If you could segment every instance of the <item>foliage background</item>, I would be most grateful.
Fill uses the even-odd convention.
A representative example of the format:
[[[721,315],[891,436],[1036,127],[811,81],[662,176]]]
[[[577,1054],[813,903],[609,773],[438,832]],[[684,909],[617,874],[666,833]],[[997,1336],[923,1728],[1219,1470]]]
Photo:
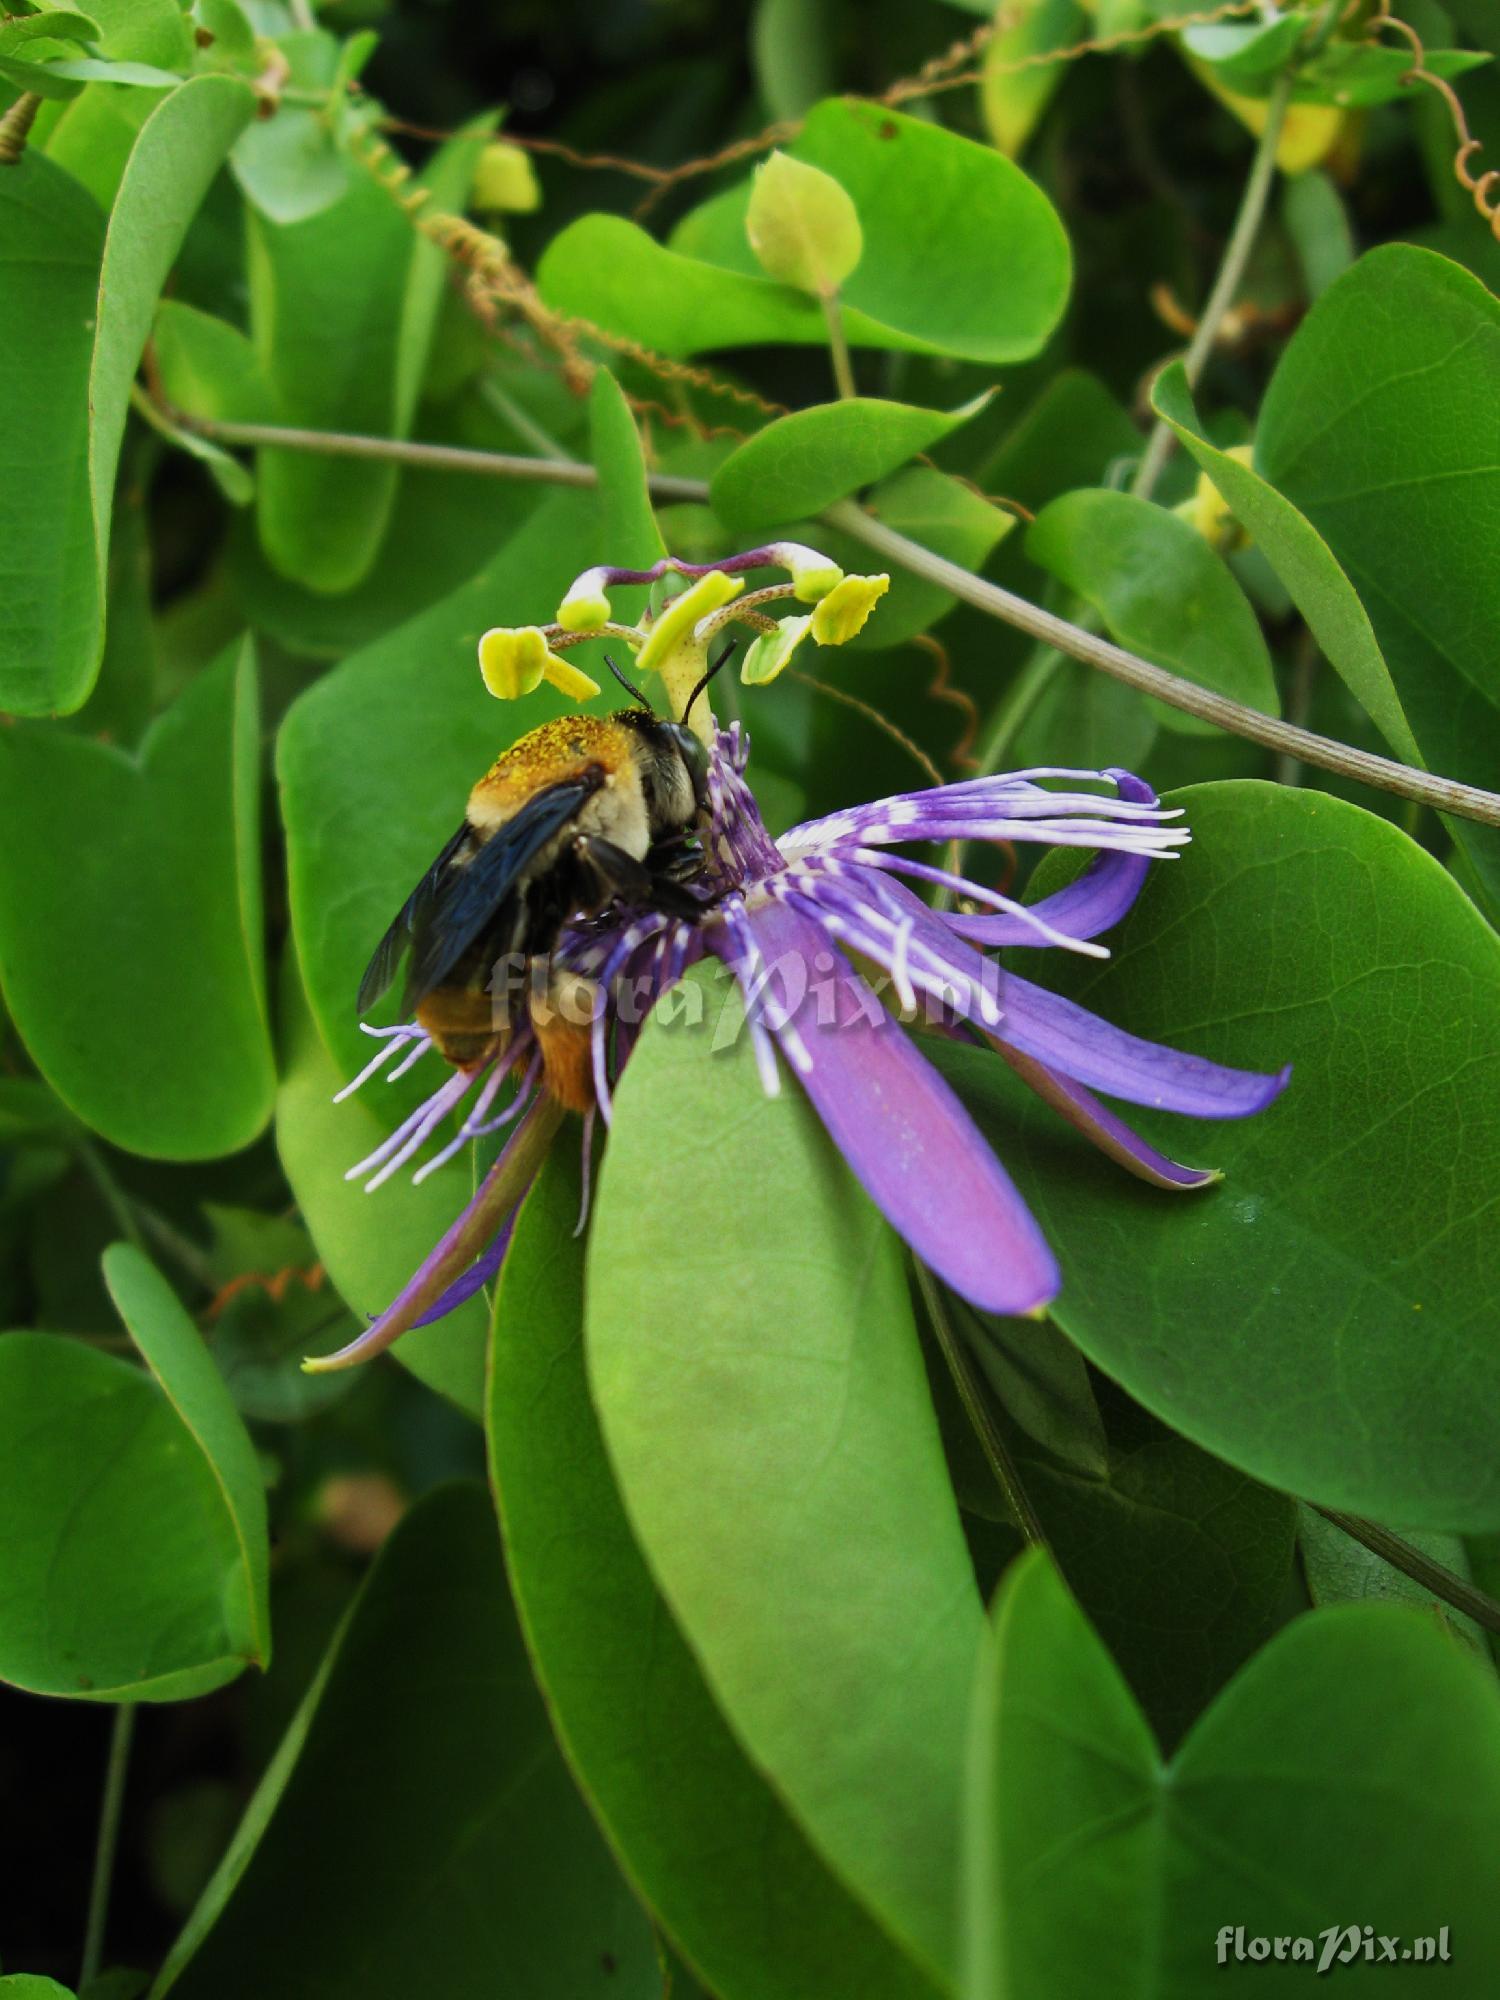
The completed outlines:
[[[1138,1190],[959,1050],[948,1067],[1054,1242],[1066,1288],[1049,1322],[983,1322],[910,1271],[812,1120],[688,1038],[653,1032],[609,1143],[586,1270],[576,1165],[560,1156],[527,1206],[496,1311],[479,1302],[357,1377],[300,1376],[383,1304],[468,1194],[469,1167],[367,1198],[341,1176],[394,1114],[331,1095],[359,1062],[358,968],[463,792],[549,696],[513,716],[473,672],[478,632],[544,617],[599,557],[650,556],[639,470],[711,482],[711,499],[665,502],[660,532],[694,558],[793,528],[852,567],[880,566],[822,511],[862,489],[873,513],[923,546],[1262,714],[1492,789],[1500,777],[1498,245],[1437,85],[1370,5],[1182,30],[1157,0],[1045,0],[1017,15],[936,0],[506,6],[341,0],[318,19],[269,0],[19,7],[0,23],[0,89],[45,95],[22,158],[0,170],[0,1994],[1194,1995],[1306,1969],[1213,1964],[1217,1930],[1451,1928],[1441,1985],[1488,1994],[1500,1731],[1493,1657],[1500,869],[1495,831],[1156,705],[898,564],[874,621],[811,677],[874,708],[948,777],[1030,763],[1129,764],[1188,806],[1196,844],[1151,884],[1105,966],[1047,975],[1134,1031],[1296,1080],[1264,1120],[1154,1140],[1226,1170],[1213,1195],[1178,1206]],[[744,188],[769,139],[802,149],[855,193],[866,251],[843,295],[861,395],[874,406],[838,430],[818,308],[769,284],[743,240]],[[773,826],[920,782],[910,749],[805,681],[730,693]],[[293,424],[597,466],[601,490],[245,447],[235,425]],[[1429,70],[1500,161],[1493,7],[1404,0]],[[1241,209],[1258,131],[1300,64],[1249,258],[1191,391],[1180,359]],[[87,1917],[105,1770],[125,1774],[106,1926]],[[1026,1503],[1007,1495],[970,1427],[946,1347]],[[1327,1513],[1398,1531],[1414,1581]],[[1175,446],[1146,494],[1131,493],[1153,425]],[[498,233],[511,255],[432,224],[455,213]]]

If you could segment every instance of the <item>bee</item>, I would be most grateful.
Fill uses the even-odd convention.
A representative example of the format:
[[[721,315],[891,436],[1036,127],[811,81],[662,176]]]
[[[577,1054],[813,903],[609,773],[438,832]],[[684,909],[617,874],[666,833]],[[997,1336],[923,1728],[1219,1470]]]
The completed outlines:
[[[409,951],[402,1012],[412,1011],[444,1058],[457,1069],[471,1068],[503,1052],[516,1026],[517,995],[491,978],[496,965],[545,960],[570,919],[598,914],[616,900],[665,908],[683,907],[702,852],[694,836],[709,821],[708,750],[687,724],[659,718],[610,659],[611,671],[642,705],[604,717],[575,714],[541,724],[501,754],[470,792],[464,820],[421,878],[379,942],[362,978],[356,1006],[362,1015],[385,993]],[[593,1101],[587,1031],[522,979],[550,1093],[571,1109],[587,1110]],[[729,655],[726,647],[694,691],[694,700]]]

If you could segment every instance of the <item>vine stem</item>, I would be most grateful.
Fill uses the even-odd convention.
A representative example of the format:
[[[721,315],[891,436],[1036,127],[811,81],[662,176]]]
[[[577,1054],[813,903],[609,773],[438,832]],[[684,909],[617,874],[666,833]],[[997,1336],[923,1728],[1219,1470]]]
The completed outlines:
[[[835,290],[824,290],[819,295],[828,335],[831,362],[838,395],[842,399],[853,399],[857,393],[838,294]]]
[[[116,1709],[110,1739],[81,1961],[80,1991],[98,1974],[102,1960],[112,1880],[136,1710],[134,1703],[121,1703]]]
[[[966,1414],[980,1444],[990,1470],[1007,1502],[1025,1541],[1051,1552],[1046,1533],[1024,1488],[1004,1438],[987,1403],[985,1389],[962,1338],[955,1332],[934,1276],[918,1258],[911,1259],[928,1318]]]
[[[1314,1511],[1377,1556],[1492,1633],[1500,1633],[1500,1602],[1437,1562],[1390,1531],[1363,1518],[1313,1504]]]
[[[1229,732],[1350,779],[1486,825],[1500,826],[1500,795],[1345,745],[1252,709],[1191,683],[967,570],[888,527],[852,501],[840,501],[820,517],[898,565],[988,614],[1120,681]],[[597,485],[597,470],[588,464],[343,433],[193,418],[171,411],[172,419],[221,444],[308,452],[584,488]],[[709,486],[697,478],[649,473],[647,482],[654,498],[667,501],[709,502]]]
[[[1183,360],[1189,387],[1195,386],[1218,337],[1224,317],[1234,302],[1262,221],[1275,175],[1276,157],[1292,89],[1292,70],[1286,69],[1278,76],[1269,97],[1265,122],[1242,193],[1239,210],[1215,280]],[[1130,490],[1135,497],[1150,498],[1165,463],[1174,433],[1164,419],[1156,420]]]

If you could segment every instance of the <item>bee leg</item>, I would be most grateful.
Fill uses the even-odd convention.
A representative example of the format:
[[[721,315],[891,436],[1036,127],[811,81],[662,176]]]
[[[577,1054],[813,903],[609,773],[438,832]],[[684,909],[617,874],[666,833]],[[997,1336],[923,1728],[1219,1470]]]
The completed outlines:
[[[580,902],[586,907],[597,909],[616,898],[626,902],[641,902],[649,897],[654,878],[643,863],[609,840],[593,835],[580,835],[573,843],[572,851],[580,889]]]

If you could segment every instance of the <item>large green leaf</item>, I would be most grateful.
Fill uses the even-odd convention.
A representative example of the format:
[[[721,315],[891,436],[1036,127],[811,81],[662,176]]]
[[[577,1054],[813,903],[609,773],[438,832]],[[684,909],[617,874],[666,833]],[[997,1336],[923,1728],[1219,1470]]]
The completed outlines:
[[[729,1724],[833,1870],[939,1978],[952,1971],[954,1838],[963,1721],[981,1612],[929,1401],[897,1241],[843,1168],[810,1107],[788,1078],[775,1099],[764,1094],[731,988],[721,1022],[717,984],[696,974],[685,991],[707,997],[707,1026],[652,1018],[623,1078],[589,1245],[588,1314],[589,1375],[607,1447],[641,1549]]]
[[[1191,682],[1270,715],[1279,714],[1279,698],[1269,653],[1253,609],[1230,570],[1190,524],[1173,513],[1126,493],[1088,488],[1059,496],[1044,509],[1026,535],[1028,555],[1099,611],[1114,639]],[[1153,704],[1158,720],[1177,730],[1198,734],[1213,728],[1164,704]]]
[[[872,398],[856,397],[795,412],[772,422],[740,445],[714,474],[710,493],[715,510],[732,526],[754,528],[789,522],[814,513],[897,469],[974,416],[988,399],[982,398],[949,413]]]
[[[1430,1981],[1474,2000],[1491,1993],[1500,1937],[1491,1861],[1500,1830],[1500,1697],[1492,1677],[1426,1619],[1390,1606],[1349,1607],[1299,1618],[1240,1673],[1170,1761],[1164,1761],[1116,1668],[1044,1558],[1032,1554],[1014,1567],[995,1609],[992,1659],[977,1692],[967,1827],[965,2000],[1098,1991],[1099,1966],[1109,1965],[1110,1990],[1148,2000],[1194,2000],[1224,1992],[1304,1992],[1327,1943],[1361,1960],[1332,1966],[1354,1991],[1417,1991],[1424,1978],[1398,1969],[1419,1938],[1447,1941],[1452,1958]],[[1365,1924],[1394,1940],[1397,1969],[1375,1971],[1364,1962]]]
[[[266,376],[289,423],[313,428],[401,437],[409,430],[440,298],[443,253],[420,237],[394,195],[362,168],[339,199],[300,220],[279,223],[256,211],[248,219],[251,328]],[[258,522],[263,549],[276,570],[311,589],[331,593],[349,590],[371,570],[391,517],[398,477],[396,466],[305,453],[263,452],[260,461]],[[422,177],[439,209],[462,204],[484,132],[468,129],[435,157]]]
[[[714,1991],[745,2000],[915,2000],[933,1990],[827,1872],[770,1786],[745,1760],[635,1545],[609,1469],[584,1374],[582,1245],[573,1232],[581,1198],[576,1156],[569,1148],[543,1174],[525,1207],[505,1264],[490,1361],[488,1422],[492,1472],[502,1514],[509,1567],[526,1635],[563,1746],[631,1877]]]
[[[846,333],[852,343],[1006,363],[1036,353],[1062,312],[1070,276],[1068,244],[1052,206],[1018,168],[995,152],[938,126],[873,104],[834,98],[816,106],[789,152],[837,178],[854,200],[864,233],[864,257],[841,291]],[[766,341],[822,344],[827,330],[818,303],[762,275],[744,231],[749,181],[697,209],[679,226],[668,249],[619,217],[586,215],[553,240],[537,272],[546,303],[673,355]]]
[[[1327,542],[1368,608],[1407,720],[1426,763],[1448,776],[1491,788],[1500,769],[1500,661],[1477,606],[1500,565],[1500,403],[1493,391],[1500,364],[1500,303],[1474,275],[1432,252],[1397,243],[1369,253],[1322,295],[1288,347],[1265,399],[1256,439],[1257,462],[1268,480],[1302,511]],[[1454,823],[1491,890],[1500,890],[1500,836]]]
[[[1399,755],[1416,756],[1415,743],[1365,606],[1329,546],[1306,516],[1260,474],[1214,446],[1203,432],[1180,364],[1175,364],[1159,377],[1153,389],[1153,407],[1170,425],[1272,565],[1328,659]]]
[[[281,1016],[285,1041],[282,1080],[276,1102],[276,1142],[280,1160],[319,1256],[341,1296],[362,1320],[385,1309],[472,1196],[472,1171],[466,1159],[454,1160],[417,1186],[406,1177],[373,1192],[345,1179],[346,1170],[374,1150],[389,1130],[378,1099],[379,1079],[360,1096],[338,1105],[334,1096],[348,1078],[322,1044],[292,964],[281,983]],[[475,1299],[433,1325],[407,1333],[393,1352],[413,1373],[477,1418],[482,1408],[485,1313],[482,1299]],[[285,1368],[294,1374],[299,1357],[286,1356]]]
[[[141,1368],[58,1335],[22,1332],[0,1336],[0,1531],[8,1548],[0,1597],[0,1677],[35,1692],[100,1700],[175,1700],[204,1693],[236,1677],[258,1653],[254,1586],[215,1465],[184,1408]],[[263,1591],[266,1535],[262,1506],[254,1552]]]
[[[104,224],[93,203],[67,174],[31,149],[0,175],[0,359],[10,391],[0,478],[0,532],[5,550],[6,616],[0,626],[0,707],[27,715],[78,705],[88,690],[102,638],[88,484],[88,380]]]
[[[98,215],[70,178],[47,160],[29,155],[4,175],[0,258],[12,262],[0,291],[0,354],[7,363],[12,405],[1,520],[14,574],[0,656],[0,705],[32,716],[79,708],[98,673],[103,644],[105,577],[115,476],[131,388],[160,291],[207,185],[255,105],[250,89],[225,77],[201,77],[164,97],[141,128],[120,186],[100,257]],[[46,326],[49,338],[36,340],[35,327]]]
[[[108,213],[141,127],[159,104],[154,94],[101,81],[90,84],[71,103],[47,107],[39,121],[32,143],[42,140],[47,156],[81,182]],[[187,18],[176,0],[90,0],[85,12],[98,22],[101,31],[96,51],[113,61],[148,64],[169,71],[187,69],[192,57],[192,41]]]
[[[397,1529],[361,1590],[220,1866],[152,1990],[184,1999],[403,2000],[418,1992],[455,2000],[488,2000],[497,1993],[656,2000],[661,1990],[650,1927],[625,1888],[562,1765],[511,1614],[492,1514],[479,1488],[453,1485],[428,1496]]]
[[[212,1474],[221,1507],[228,1517],[239,1558],[225,1593],[224,1617],[249,1656],[265,1666],[270,1660],[267,1517],[263,1475],[257,1454],[227,1387],[204,1342],[172,1290],[141,1251],[129,1243],[110,1246],[103,1258],[103,1275],[113,1303],[172,1406]]]
[[[486,693],[477,668],[477,641],[490,626],[544,622],[552,617],[568,584],[595,557],[597,509],[591,496],[566,491],[545,498],[481,571],[460,589],[323,676],[289,711],[279,737],[277,760],[287,837],[293,919],[308,997],[322,1037],[348,1076],[368,1061],[369,1045],[360,1034],[353,1006],[363,966],[394,914],[462,817],[470,788],[509,741],[567,705],[545,687],[523,703],[499,704]]]
[[[1177,794],[1195,838],[1181,860],[1157,868],[1112,943],[1111,962],[1050,961],[1049,976],[1076,1000],[1141,1036],[1265,1072],[1292,1063],[1290,1086],[1267,1113],[1210,1128],[1142,1110],[1129,1115],[1158,1145],[1225,1172],[1220,1186],[1171,1198],[1130,1179],[1068,1135],[1057,1119],[1000,1088],[998,1061],[963,1050],[942,1059],[995,1137],[1059,1256],[1065,1281],[1052,1313],[1087,1355],[1172,1426],[1267,1483],[1352,1512],[1426,1528],[1479,1529],[1500,1523],[1500,1486],[1492,1440],[1500,1413],[1500,1348],[1492,1313],[1500,1282],[1500,943],[1442,868],[1389,823],[1318,793],[1236,781]]]
[[[247,650],[203,673],[147,734],[138,757],[98,741],[31,723],[0,734],[0,972],[10,1013],[40,1071],[77,1115],[116,1144],[156,1158],[200,1159],[233,1151],[251,1142],[269,1117],[275,1075],[265,1005],[261,910],[255,673]]]

